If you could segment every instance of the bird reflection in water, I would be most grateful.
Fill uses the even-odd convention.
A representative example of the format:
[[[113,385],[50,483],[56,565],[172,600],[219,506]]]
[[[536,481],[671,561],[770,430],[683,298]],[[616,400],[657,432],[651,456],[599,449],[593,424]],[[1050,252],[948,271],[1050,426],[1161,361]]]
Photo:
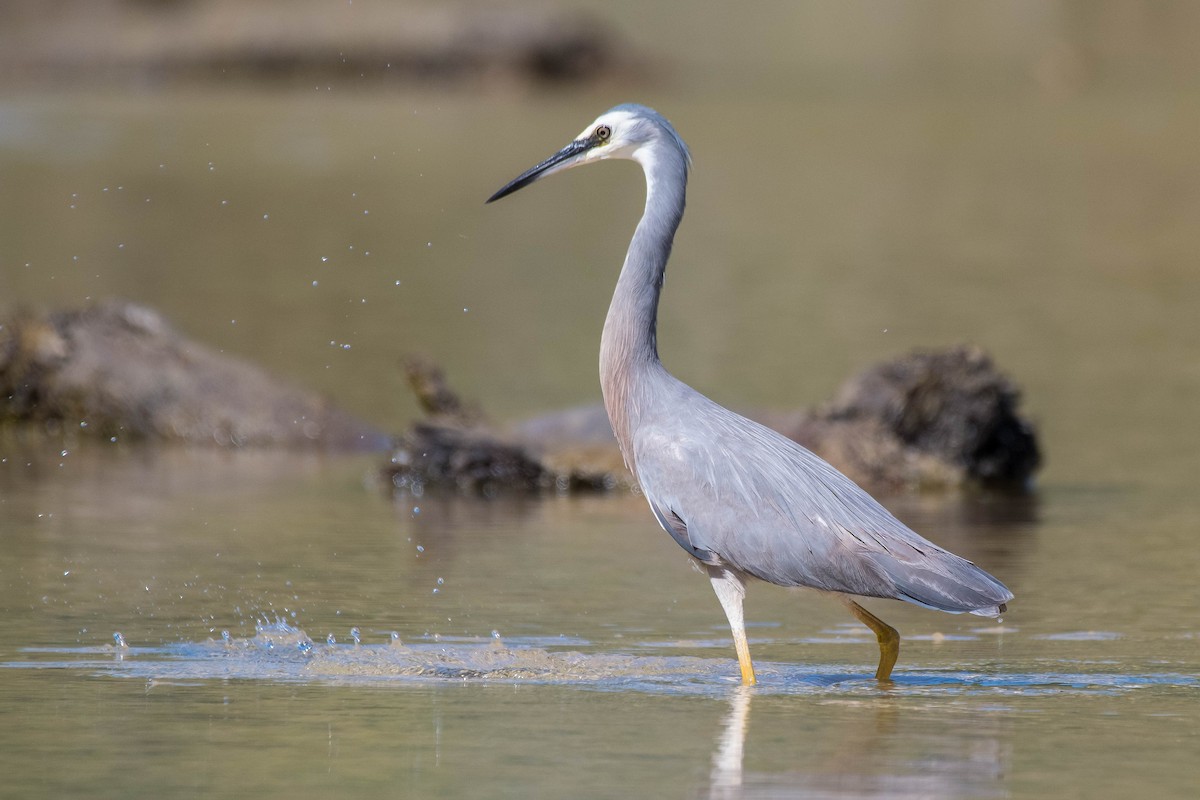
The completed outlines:
[[[738,800],[742,798],[887,798],[891,800],[910,798],[1002,797],[1009,794],[1002,781],[1009,768],[1010,752],[1000,729],[986,723],[972,726],[971,736],[960,735],[945,725],[915,735],[913,714],[928,712],[918,705],[902,706],[896,696],[861,702],[860,715],[838,714],[835,721],[822,714],[819,723],[836,728],[849,721],[853,726],[840,736],[828,736],[833,730],[816,734],[830,743],[828,747],[807,755],[809,769],[796,763],[806,756],[785,753],[789,769],[778,772],[762,771],[746,772],[744,766],[754,688],[739,685],[729,696],[729,708],[715,741],[707,791],[698,794],[716,800]],[[812,702],[797,698],[776,698],[776,702]],[[771,736],[762,737],[770,748]]]

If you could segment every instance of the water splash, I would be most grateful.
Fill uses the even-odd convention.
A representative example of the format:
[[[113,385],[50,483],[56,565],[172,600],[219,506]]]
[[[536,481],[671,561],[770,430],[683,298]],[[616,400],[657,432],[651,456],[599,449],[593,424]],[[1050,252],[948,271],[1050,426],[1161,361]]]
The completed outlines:
[[[357,646],[361,644],[361,636],[360,631],[358,627],[352,627],[350,630],[350,635],[355,645]]]
[[[290,625],[287,621],[277,618],[273,623],[265,618],[260,622],[256,622],[256,631],[253,640],[232,640],[231,647],[272,652],[278,647],[285,652],[295,650],[302,653],[306,652],[305,645],[311,650],[312,642],[304,631]]]
[[[632,652],[614,653],[586,640],[561,637],[518,637],[501,642],[498,629],[479,637],[427,636],[400,646],[399,635],[390,634],[388,643],[337,648],[315,646],[304,631],[281,620],[271,623],[264,620],[252,636],[136,648],[137,658],[128,658],[124,635],[113,634],[114,647],[24,648],[31,657],[21,662],[0,663],[0,668],[83,670],[95,674],[170,682],[200,679],[237,679],[308,683],[369,683],[403,681],[472,681],[576,686],[609,691],[724,696],[738,683],[736,665],[727,655],[725,642],[714,643],[712,656],[678,656]],[[1064,659],[1034,671],[981,669],[975,664],[942,669],[907,668],[897,672],[886,696],[919,698],[990,697],[994,698],[1117,695],[1146,691],[1181,691],[1191,696],[1200,686],[1200,673],[1163,671],[1158,662],[1147,662],[1140,668],[1111,671],[1109,665]],[[869,674],[873,664],[850,668],[822,663],[784,663],[759,661],[756,694],[820,696],[854,698],[878,696],[882,690]]]

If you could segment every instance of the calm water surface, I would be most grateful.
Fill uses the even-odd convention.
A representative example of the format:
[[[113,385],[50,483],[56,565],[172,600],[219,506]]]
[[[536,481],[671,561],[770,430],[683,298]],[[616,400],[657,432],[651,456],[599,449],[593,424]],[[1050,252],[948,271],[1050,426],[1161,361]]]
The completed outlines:
[[[887,504],[914,527],[998,574],[1018,595],[1003,623],[872,603],[906,637],[893,689],[873,685],[874,643],[837,605],[814,596],[756,585],[747,603],[762,685],[741,691],[723,617],[706,581],[654,525],[639,497],[485,501],[441,496],[391,498],[373,482],[374,460],[286,454],[188,452],[80,440],[0,439],[0,796],[921,797],[1195,796],[1200,760],[1199,432],[1190,413],[1200,395],[1199,165],[1196,91],[1107,85],[1053,97],[1026,90],[786,93],[778,84],[747,93],[718,87],[702,96],[667,87],[633,99],[626,89],[501,98],[446,94],[16,95],[0,100],[0,298],[6,304],[67,305],[119,295],[155,306],[187,334],[327,393],[377,424],[397,429],[414,413],[394,364],[409,349],[432,354],[500,420],[596,398],[596,344],[608,296],[641,200],[637,171],[625,164],[562,177],[486,210],[481,200],[617,100],[646,99],[671,115],[693,147],[697,168],[662,311],[663,356],[676,372],[725,403],[789,406],[819,402],[852,370],[913,347],[978,342],[1025,387],[1049,460],[1029,498],[890,497]]]

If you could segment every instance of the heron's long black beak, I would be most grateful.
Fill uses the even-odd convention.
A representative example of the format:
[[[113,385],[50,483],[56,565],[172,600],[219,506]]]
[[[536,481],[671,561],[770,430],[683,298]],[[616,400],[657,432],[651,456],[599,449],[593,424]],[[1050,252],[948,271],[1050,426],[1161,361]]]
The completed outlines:
[[[484,202],[491,203],[517,191],[564,166],[568,162],[582,154],[597,144],[596,140],[592,138],[586,138],[573,141],[565,147],[545,160],[521,174],[492,195]]]

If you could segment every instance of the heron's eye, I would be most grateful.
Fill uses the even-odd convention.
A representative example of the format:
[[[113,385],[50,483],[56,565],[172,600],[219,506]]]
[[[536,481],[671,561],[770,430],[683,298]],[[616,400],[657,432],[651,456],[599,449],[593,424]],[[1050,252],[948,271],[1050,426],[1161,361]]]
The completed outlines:
[[[612,132],[610,127],[606,125],[601,125],[595,129],[594,134],[598,141],[605,142],[611,138]]]

